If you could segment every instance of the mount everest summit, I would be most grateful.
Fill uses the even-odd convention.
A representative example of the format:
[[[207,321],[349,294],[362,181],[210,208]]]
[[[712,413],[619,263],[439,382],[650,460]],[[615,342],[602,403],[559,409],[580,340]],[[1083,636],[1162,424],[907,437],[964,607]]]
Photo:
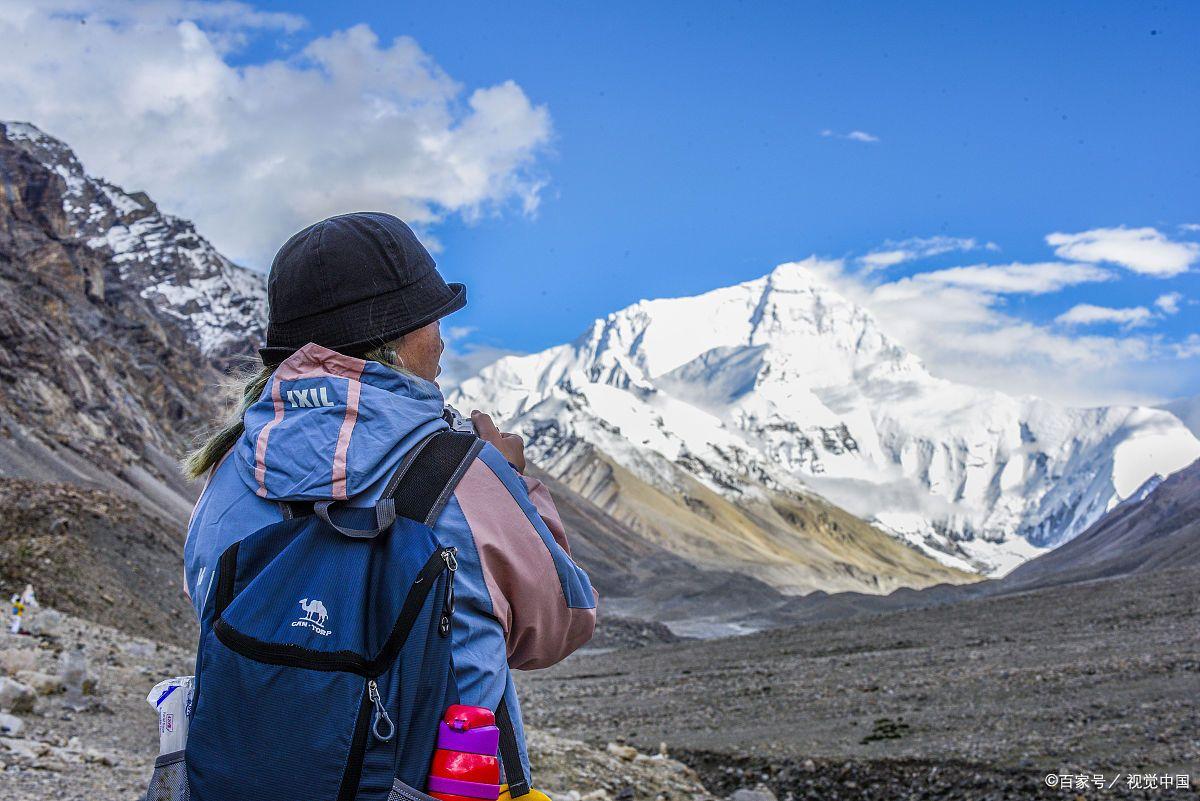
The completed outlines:
[[[1018,398],[933,377],[917,357],[883,331],[869,312],[836,293],[807,263],[788,263],[761,278],[691,297],[642,301],[595,322],[576,341],[531,355],[505,357],[458,386],[449,402],[492,410],[525,436],[531,459],[558,476],[568,471],[580,449],[597,450],[664,492],[678,491],[681,471],[736,504],[781,492],[822,495],[951,567],[999,575],[1043,550],[1068,541],[1153,476],[1173,472],[1200,457],[1200,441],[1170,412],[1140,407],[1067,408],[1033,397]]]

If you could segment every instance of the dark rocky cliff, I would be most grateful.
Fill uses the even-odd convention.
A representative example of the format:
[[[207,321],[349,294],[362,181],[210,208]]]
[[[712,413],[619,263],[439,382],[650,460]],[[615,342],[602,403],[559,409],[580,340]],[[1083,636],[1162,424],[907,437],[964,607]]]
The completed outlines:
[[[189,441],[219,407],[212,388],[219,380],[219,367],[239,350],[249,353],[261,330],[259,321],[222,342],[187,316],[181,288],[194,278],[209,247],[185,224],[161,214],[145,195],[130,195],[86,175],[68,148],[29,125],[0,123],[0,383],[0,475],[86,484],[129,495],[155,513],[177,522],[185,518],[194,491],[181,477],[176,463]],[[231,331],[242,313],[255,304],[253,292],[242,296],[213,287],[238,311],[221,322]],[[234,277],[253,290],[257,279],[233,272]]]

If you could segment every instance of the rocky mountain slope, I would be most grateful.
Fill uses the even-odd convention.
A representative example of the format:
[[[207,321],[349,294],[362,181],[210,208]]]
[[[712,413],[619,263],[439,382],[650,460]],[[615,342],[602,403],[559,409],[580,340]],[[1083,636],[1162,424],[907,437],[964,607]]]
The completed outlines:
[[[104,274],[90,275],[89,294],[96,299],[113,290],[143,298],[164,324],[175,324],[190,343],[209,359],[252,354],[263,338],[266,315],[265,279],[262,275],[232,263],[196,232],[191,222],[162,212],[144,192],[128,192],[102,179],[89,175],[68,146],[27,123],[0,123],[0,133],[9,146],[20,150],[62,181],[55,186],[55,202],[61,201],[63,225],[55,231],[63,238],[82,243],[106,262]]]
[[[139,636],[183,646],[193,646],[198,632],[193,612],[182,591],[180,526],[174,522],[155,517],[128,497],[111,491],[63,484],[0,477],[0,592],[22,588],[28,582],[34,583],[41,602],[68,613]]]
[[[955,586],[945,584],[918,590],[906,588],[884,595],[850,592],[835,594],[815,592],[788,605],[775,616],[774,622],[831,620],[953,604],[985,598],[1019,594],[1042,588],[1092,582],[1106,578],[1141,576],[1153,582],[1146,574],[1168,569],[1200,567],[1200,460],[1164,479],[1154,477],[1128,499],[1117,505],[1075,539],[1016,568],[1002,579]]]
[[[576,341],[535,354],[504,358],[462,383],[450,400],[457,405],[494,410],[526,436],[533,459],[564,480],[587,465],[588,479],[567,481],[607,508],[602,489],[588,487],[598,459],[605,459],[668,495],[695,497],[697,486],[741,509],[773,505],[780,494],[803,497],[814,492],[879,525],[949,566],[1000,574],[1045,549],[1070,540],[1155,473],[1166,474],[1200,457],[1200,442],[1171,413],[1125,406],[1078,410],[957,384],[931,376],[917,357],[882,331],[870,313],[838,294],[807,264],[782,265],[765,277],[691,297],[643,301],[594,322]],[[637,513],[616,513],[628,523]]]
[[[186,224],[158,213],[147,198],[127,194],[87,176],[66,147],[26,124],[0,123],[0,319],[0,474],[37,480],[82,483],[110,489],[139,500],[149,512],[173,521],[187,517],[192,489],[182,481],[176,462],[189,438],[216,412],[217,362],[236,351],[231,340],[221,340],[169,302],[172,293],[161,289],[199,271],[211,249]]]
[[[700,599],[714,574],[724,574],[723,588],[742,585],[741,601],[728,608],[732,610],[761,598],[744,579],[748,578],[788,594],[813,590],[887,592],[898,587],[972,581],[973,576],[939,563],[810,492],[773,491],[735,500],[713,489],[679,466],[662,463],[654,481],[628,468],[589,442],[559,440],[555,450],[538,452],[537,463],[562,485],[595,505],[657,549],[668,553],[708,574],[686,597]],[[659,580],[648,585],[648,589],[670,586]],[[542,442],[535,437],[527,442],[534,449]],[[743,577],[732,582],[731,572]],[[720,590],[713,597],[731,594]]]

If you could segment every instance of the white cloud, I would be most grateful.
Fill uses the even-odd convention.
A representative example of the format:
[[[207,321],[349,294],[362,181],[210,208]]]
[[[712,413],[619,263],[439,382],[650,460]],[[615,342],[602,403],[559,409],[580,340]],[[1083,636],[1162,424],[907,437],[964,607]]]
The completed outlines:
[[[1117,264],[1142,274],[1167,277],[1183,273],[1200,258],[1200,244],[1173,241],[1153,227],[1121,228],[1100,228],[1073,234],[1057,232],[1046,236],[1046,242],[1055,248],[1055,254],[1062,258],[1090,262],[1103,262]]]
[[[995,274],[982,272],[988,265],[943,270],[880,282],[877,273],[850,269],[844,261],[812,258],[804,262],[843,294],[872,311],[885,330],[922,358],[935,375],[961,382],[994,388],[1013,395],[1031,394],[1064,403],[1087,406],[1107,403],[1149,402],[1195,390],[1188,377],[1194,366],[1182,366],[1178,360],[1200,358],[1200,335],[1174,344],[1157,335],[1140,332],[1105,335],[1078,332],[1023,320],[1005,310],[1005,298],[1027,286],[1033,291],[1053,291],[1049,285],[1087,276],[1072,269],[1079,265],[1059,264],[1069,270],[1046,269],[1046,265],[998,265]]]
[[[443,371],[438,375],[438,383],[444,396],[448,394],[463,381],[473,376],[485,367],[506,356],[519,354],[518,351],[481,343],[472,343],[463,341],[475,332],[473,327],[455,326],[442,331],[445,347],[440,363]],[[458,410],[467,414],[469,409]]]
[[[514,202],[526,213],[534,211],[544,182],[535,169],[552,136],[550,115],[510,80],[470,89],[456,82],[410,37],[383,42],[365,25],[301,41],[292,55],[257,64],[235,65],[236,50],[254,35],[293,37],[306,23],[292,14],[264,14],[240,3],[201,3],[178,0],[144,3],[15,0],[0,7],[0,115],[30,121],[74,147],[87,168],[131,190],[144,189],[167,210],[191,219],[227,256],[264,267],[287,235],[329,214],[366,209],[389,210],[425,230],[452,213],[471,218]]]
[[[1177,357],[1183,359],[1200,357],[1200,334],[1192,333],[1182,341],[1173,346]]]
[[[1148,325],[1156,316],[1146,307],[1111,308],[1089,304],[1078,304],[1056,317],[1055,321],[1061,324],[1073,326],[1103,324],[1117,324],[1128,330],[1129,329]]]
[[[1194,223],[1187,223],[1178,225],[1180,229],[1187,232],[1200,232],[1200,224]]]
[[[879,137],[863,131],[855,130],[846,134],[845,138],[855,141],[864,142],[878,142],[880,141]]]
[[[898,241],[888,240],[881,246],[859,258],[860,263],[871,270],[882,269],[906,262],[951,252],[965,252],[983,248],[994,251],[999,249],[995,243],[980,244],[973,238],[961,238],[941,236],[914,237]]]
[[[876,143],[881,141],[879,137],[861,130],[855,130],[845,133],[840,133],[830,129],[824,129],[819,132],[821,136],[827,138],[836,138],[865,143]]]
[[[1160,296],[1154,301],[1154,305],[1164,313],[1168,315],[1176,314],[1180,308],[1180,304],[1184,297],[1180,292],[1172,292]]]
[[[1093,265],[1055,262],[1039,263],[1014,263],[1002,265],[978,264],[921,273],[912,276],[913,282],[942,284],[996,294],[1044,294],[1058,291],[1069,286],[1085,283],[1111,280],[1114,276],[1111,272]]]

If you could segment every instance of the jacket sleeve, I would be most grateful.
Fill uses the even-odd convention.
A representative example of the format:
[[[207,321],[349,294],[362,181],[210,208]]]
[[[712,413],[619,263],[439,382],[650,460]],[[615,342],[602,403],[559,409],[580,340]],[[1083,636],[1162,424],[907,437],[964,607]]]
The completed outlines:
[[[509,666],[518,669],[532,669],[550,666],[561,660],[588,641],[594,632],[597,597],[585,572],[571,558],[561,520],[547,489],[538,480],[521,476],[489,445],[465,472],[454,493],[471,530],[495,616],[504,628]]]

